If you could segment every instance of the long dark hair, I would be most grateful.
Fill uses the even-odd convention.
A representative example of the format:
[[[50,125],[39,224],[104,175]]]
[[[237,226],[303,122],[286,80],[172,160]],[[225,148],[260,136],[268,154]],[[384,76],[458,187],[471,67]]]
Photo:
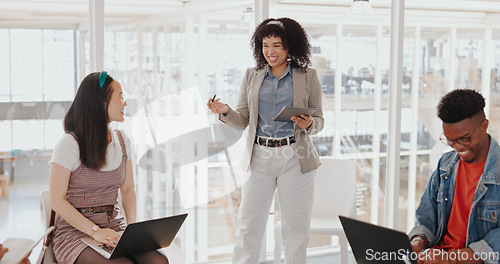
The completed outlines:
[[[95,72],[88,75],[82,80],[72,104],[69,109],[64,119],[64,130],[75,138],[79,146],[80,158],[81,163],[89,168],[97,170],[101,168],[106,162],[105,156],[108,143],[108,126],[109,120],[107,110],[113,91],[109,84],[114,80],[108,75],[101,89],[99,83],[99,72]]]
[[[282,41],[284,49],[288,50],[288,55],[292,60],[290,64],[293,67],[297,67],[304,70],[311,64],[310,58],[311,52],[311,47],[306,33],[302,26],[299,23],[292,19],[286,17],[275,19],[270,18],[263,21],[256,29],[251,40],[251,46],[253,51],[253,55],[256,62],[256,68],[259,69],[265,66],[267,62],[262,52],[262,42],[264,38],[269,36],[280,37]],[[277,21],[277,23],[268,23],[272,21]]]

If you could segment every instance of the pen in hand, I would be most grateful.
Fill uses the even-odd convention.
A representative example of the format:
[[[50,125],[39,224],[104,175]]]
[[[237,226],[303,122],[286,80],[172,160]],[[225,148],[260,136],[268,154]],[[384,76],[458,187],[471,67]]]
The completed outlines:
[[[227,115],[229,113],[230,109],[228,105],[223,103],[219,101],[221,99],[217,99],[217,103],[215,100],[216,100],[216,94],[214,94],[213,98],[210,98],[207,103],[208,108],[214,113],[219,114],[223,114]],[[217,104],[214,104],[215,103]]]

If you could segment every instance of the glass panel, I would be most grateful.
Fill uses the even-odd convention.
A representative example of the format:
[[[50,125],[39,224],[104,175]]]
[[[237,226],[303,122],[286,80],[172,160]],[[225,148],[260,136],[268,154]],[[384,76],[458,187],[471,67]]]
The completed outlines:
[[[153,41],[157,42],[156,41],[158,36],[156,35],[153,36],[153,32],[150,31],[157,29],[156,28],[151,28],[147,27],[149,28],[145,28],[145,33],[144,31],[142,37],[143,43],[142,41],[143,55],[142,53],[143,58],[143,62],[142,66],[143,70],[150,71],[154,70],[153,69],[155,63],[156,64],[157,63],[153,61]],[[153,37],[155,37],[154,41]]]
[[[386,191],[385,190],[386,181],[385,180],[387,177],[387,158],[388,157],[384,156],[380,158],[379,179],[378,183],[379,182],[378,186],[371,186],[371,191],[375,191],[379,190],[379,192],[377,207],[376,209],[378,214],[377,220],[376,218],[377,223],[384,223],[385,205],[386,196],[385,195]],[[380,137],[383,138],[384,136]]]
[[[306,28],[306,32],[316,32],[319,34],[313,34],[311,38],[312,54],[312,66],[316,69],[320,81],[322,85],[323,97],[323,105],[329,104],[333,108],[333,98],[334,90],[336,59],[335,61],[336,53],[336,43],[337,39],[334,30],[333,32],[327,31],[321,28]]]
[[[356,102],[357,105],[370,105],[372,102],[368,100],[364,100],[364,98],[373,98],[374,86],[374,70],[376,63],[376,53],[377,49],[376,44],[376,27],[360,26],[346,26],[344,29],[344,34],[341,46],[339,70],[342,72],[343,80],[342,85],[345,90],[343,98],[351,101],[343,102],[343,109],[349,108],[352,103]],[[360,104],[360,99],[365,102]],[[367,107],[371,109],[372,107]]]
[[[12,100],[15,101],[41,101],[43,97],[43,76],[42,39],[42,30],[16,29],[12,29],[10,34],[11,56],[11,66]]]
[[[0,84],[0,102],[5,102],[10,101],[10,91],[11,87],[10,76],[10,56],[9,49],[10,51],[9,30],[7,29],[0,29],[0,80],[2,80]]]
[[[407,107],[407,108],[411,107],[410,100],[411,93],[412,75],[412,70],[420,70],[418,69],[413,69],[415,40],[414,37],[414,28],[405,28],[405,37],[403,43],[403,57],[402,62],[403,70],[402,75],[403,73],[402,82],[402,96],[403,100],[402,103],[402,107]]]
[[[72,101],[76,90],[75,87],[75,61],[74,38],[74,32],[67,30],[43,30],[43,69],[44,91],[44,97],[46,101]]]
[[[43,121],[37,120],[30,120],[26,121],[22,120],[16,120],[12,122],[13,140],[13,149],[23,150],[42,149],[44,148],[44,140]]]
[[[500,30],[493,30],[493,42],[492,44],[494,53],[490,56],[493,56],[493,63],[491,71],[490,82],[490,97],[489,122],[489,128],[488,132],[492,135],[495,140],[500,141]]]
[[[135,51],[134,47],[137,47],[137,39],[135,31],[123,30],[116,31],[106,32],[105,37],[105,63],[105,68],[115,69],[121,71],[130,70],[137,66],[137,55]]]
[[[0,140],[0,151],[2,152],[6,152],[11,150],[12,148],[12,138],[11,121],[9,120],[1,120],[0,123],[0,133],[2,136],[3,140]],[[5,155],[7,154],[3,154],[1,155]]]
[[[336,33],[330,29],[309,27],[305,31],[309,33],[312,49],[312,65],[316,70],[322,86],[323,112],[325,122],[323,131],[316,135],[311,136],[317,151],[320,156],[329,156],[333,155],[333,137],[336,128],[335,123],[335,118],[333,109],[335,108],[334,89],[335,82],[336,52]]]
[[[428,45],[428,40],[424,39],[426,34],[430,34],[427,30],[422,30],[421,40],[417,49],[419,53],[417,57],[421,69],[413,69],[418,71],[419,75],[418,86],[418,105],[417,150],[431,149],[433,147],[441,132],[440,123],[436,123],[437,117],[435,108],[441,96],[439,92],[444,84],[444,80],[440,74],[431,73],[429,62],[430,58],[428,57],[430,53]]]
[[[398,215],[398,230],[406,230],[412,227],[407,227],[407,220],[406,222],[408,211],[405,205],[408,201],[408,197],[409,163],[409,156],[403,156],[403,154],[400,158],[400,170],[399,195],[400,199],[399,200],[399,209],[397,213]]]
[[[406,27],[404,33],[402,67],[402,83],[401,92],[402,100],[401,105],[402,109],[401,120],[401,132],[400,151],[403,152],[412,150],[410,139],[413,125],[413,110],[417,111],[418,115],[418,108],[412,109],[411,100],[412,100],[411,95],[412,74],[414,62],[414,50],[415,42],[414,35],[415,31],[413,27],[410,28]],[[400,177],[408,179],[408,167],[409,163],[408,158],[405,161],[401,160],[401,166],[406,165],[406,170],[402,167],[401,173]],[[408,183],[402,185],[401,183],[400,196],[404,202],[403,203],[407,201],[408,195],[407,196]],[[400,211],[407,211],[405,210],[401,210],[402,205],[400,202]],[[406,218],[405,216],[403,221],[398,223],[404,223]]]
[[[435,140],[429,132],[419,114],[418,126],[417,129],[418,129],[417,136],[418,134],[417,143],[417,150],[427,150],[432,149],[432,147],[436,144],[441,144],[440,140]],[[434,117],[435,120],[438,117]]]
[[[450,36],[450,29],[430,28],[422,28],[421,39],[423,48],[423,52],[422,56],[423,60],[422,67],[421,93],[424,98],[436,101],[443,95],[447,88],[447,84],[445,83],[447,68],[449,64]],[[425,100],[419,100],[419,102],[425,102]]]
[[[482,30],[470,29],[466,30],[462,29],[457,31],[457,48],[456,52],[457,60],[457,65],[455,81],[455,87],[452,89],[472,89],[481,92],[481,69],[483,65],[484,33]]]
[[[340,119],[338,123],[339,128],[339,132],[341,136],[341,154],[354,154],[362,152],[372,152],[372,140],[374,113],[373,111],[343,111],[340,116]]]
[[[436,143],[440,144],[439,137],[442,131],[441,123],[436,114],[436,108],[441,98],[446,91],[446,74],[449,63],[450,36],[450,30],[435,28],[422,28],[420,47],[422,52],[421,56],[422,60],[420,62],[421,66],[419,86],[419,119],[421,123],[418,127],[425,133],[419,133],[418,145],[421,146],[423,145],[432,148]]]
[[[159,23],[153,25],[115,24],[106,31],[106,66],[114,78],[121,83],[127,95],[127,121],[122,125],[137,151],[136,171],[139,212],[139,218],[149,218],[189,211],[192,219],[184,224],[196,232],[188,235],[178,235],[183,244],[198,244],[200,249],[196,252],[189,247],[179,246],[179,251],[186,263],[225,258],[231,254],[236,222],[235,216],[240,197],[238,189],[242,183],[237,165],[240,150],[232,145],[241,137],[241,133],[219,124],[215,116],[206,112],[206,100],[215,94],[224,102],[235,107],[244,70],[253,65],[249,42],[249,22],[241,22],[241,15],[228,15],[239,10],[225,10],[224,20],[214,19],[210,16],[186,16],[184,21]]]
[[[43,149],[51,150],[54,149],[57,144],[64,134],[64,130],[63,123],[61,120],[45,120],[44,123],[44,145]]]
[[[437,169],[437,160],[434,164],[430,162],[430,156],[432,155],[426,154],[422,155],[417,155],[417,168],[416,191],[415,195],[416,203],[417,208],[418,206],[421,198],[428,180],[433,172],[433,171]]]
[[[375,210],[381,214],[383,214],[383,203],[378,203],[377,208],[372,208],[372,199],[377,199],[377,201],[381,201],[374,196],[380,197],[380,190],[382,185],[376,186],[372,186],[372,177],[379,177],[378,176],[373,176],[372,173],[373,159],[369,159],[363,158],[362,153],[356,160],[357,170],[356,193],[357,207],[358,209],[357,214],[357,218],[365,221],[370,222],[372,215],[372,211]],[[379,182],[382,183],[383,178],[379,178]],[[382,165],[382,161],[380,161],[380,165]]]

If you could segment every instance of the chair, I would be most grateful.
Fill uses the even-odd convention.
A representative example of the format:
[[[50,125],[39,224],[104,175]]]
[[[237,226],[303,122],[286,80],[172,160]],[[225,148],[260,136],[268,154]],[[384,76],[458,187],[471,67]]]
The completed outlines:
[[[9,197],[9,181],[5,175],[0,173],[0,197],[3,197],[3,200],[8,201]]]
[[[321,158],[322,165],[317,169],[316,174],[314,192],[314,202],[311,217],[310,234],[317,234],[330,235],[339,237],[339,242],[341,250],[341,264],[348,264],[348,245],[347,240],[338,216],[341,215],[356,218],[356,167],[354,160],[343,160],[327,158]],[[281,222],[279,221],[275,227],[275,244],[274,263],[279,264],[281,257],[282,237]]]
[[[45,226],[46,230],[49,227],[50,223],[51,211],[50,194],[49,190],[45,190],[40,193],[41,199],[43,217],[45,221]],[[43,262],[44,264],[49,263],[57,263],[53,252],[53,244],[51,243],[48,248],[46,253],[45,254],[45,258]]]

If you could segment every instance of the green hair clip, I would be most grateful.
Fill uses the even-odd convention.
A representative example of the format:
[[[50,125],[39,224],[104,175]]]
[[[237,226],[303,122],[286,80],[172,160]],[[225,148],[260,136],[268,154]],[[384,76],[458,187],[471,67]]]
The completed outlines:
[[[101,90],[103,86],[106,79],[108,75],[109,74],[105,71],[101,71],[99,75],[99,83]]]

